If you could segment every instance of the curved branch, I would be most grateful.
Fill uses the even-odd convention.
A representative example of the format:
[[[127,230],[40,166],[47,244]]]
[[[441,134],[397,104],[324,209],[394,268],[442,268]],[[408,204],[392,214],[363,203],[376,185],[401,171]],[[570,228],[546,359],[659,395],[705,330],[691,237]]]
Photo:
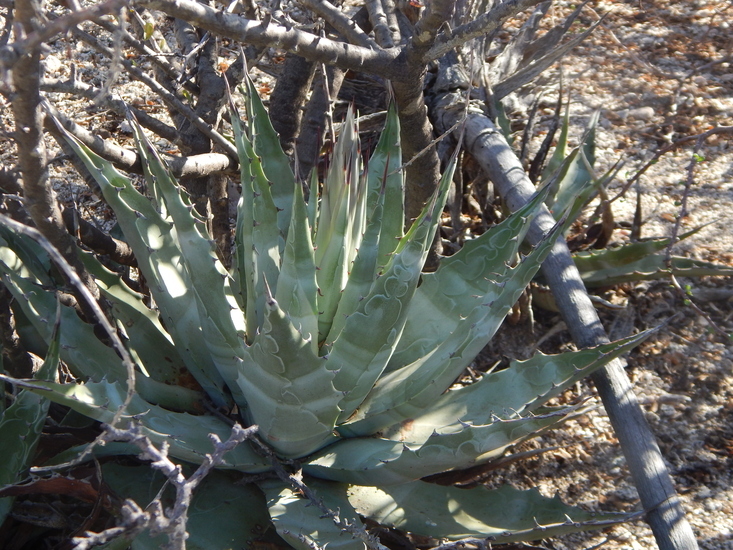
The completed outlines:
[[[388,79],[399,79],[405,77],[402,62],[399,58],[402,48],[372,50],[361,46],[343,43],[320,37],[308,32],[286,27],[270,21],[259,22],[246,19],[238,15],[225,13],[191,0],[143,0],[138,4],[162,11],[171,16],[183,19],[212,32],[239,41],[260,46],[269,46],[276,47],[295,53],[309,60],[330,64],[335,64],[343,68],[372,73]]]
[[[46,162],[46,149],[43,138],[43,113],[41,109],[40,80],[40,48],[36,47],[19,59],[12,73],[14,96],[11,100],[16,130],[15,135],[18,151],[18,162],[23,182],[23,195],[26,200],[26,208],[39,232],[46,238],[73,269],[86,290],[92,297],[93,301],[99,299],[99,290],[95,282],[77,256],[75,243],[64,227],[59,206],[49,180],[48,168]],[[16,17],[25,30],[30,30],[37,22],[37,15],[34,4],[31,0],[17,0],[15,8]],[[95,319],[93,306],[85,302],[81,302],[83,312],[91,323]],[[75,295],[79,300],[81,290],[74,288]]]
[[[59,112],[48,103],[46,107],[52,116],[56,118],[64,128],[75,136],[95,153],[111,162],[118,168],[130,173],[143,174],[142,165],[137,153],[105,140],[83,128],[67,117]],[[209,153],[205,154],[188,156],[173,156],[168,158],[167,162],[174,176],[179,177],[191,176],[196,177],[201,177],[216,173],[233,171],[237,169],[238,164],[227,155],[219,153]],[[55,126],[52,120],[47,119],[44,124],[49,131],[53,132]]]
[[[350,18],[326,0],[300,0],[301,4],[309,8],[320,16],[349,42],[362,47],[376,50],[380,48],[375,41],[370,37]]]

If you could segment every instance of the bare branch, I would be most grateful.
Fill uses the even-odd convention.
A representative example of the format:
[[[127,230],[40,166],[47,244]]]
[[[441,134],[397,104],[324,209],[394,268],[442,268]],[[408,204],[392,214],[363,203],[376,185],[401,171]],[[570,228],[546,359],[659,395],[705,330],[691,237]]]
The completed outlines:
[[[591,375],[620,443],[655,537],[661,550],[673,550],[683,548],[697,548],[693,533],[687,521],[655,438],[644,416],[624,368],[624,361],[619,357]],[[516,210],[525,204],[535,191],[519,160],[500,132],[479,108],[470,108],[465,128],[465,146],[487,173],[511,210]],[[574,339],[580,347],[588,347],[608,342],[608,338],[563,238],[559,238],[543,265],[542,271],[552,290],[557,304]],[[448,110],[444,107],[463,101],[459,93],[446,93],[436,104],[438,127],[447,128],[459,118],[456,109]],[[527,238],[533,244],[540,242],[555,223],[554,217],[544,208],[531,223]]]
[[[46,238],[73,269],[76,275],[95,302],[99,299],[99,291],[93,279],[88,273],[76,253],[76,247],[73,239],[64,228],[55,194],[48,179],[48,169],[46,163],[46,150],[43,138],[43,114],[41,109],[40,80],[40,49],[36,48],[20,58],[12,72],[14,89],[12,103],[16,129],[15,136],[18,148],[19,165],[23,181],[23,194],[26,199],[26,208],[39,232]],[[34,2],[30,0],[16,1],[15,15],[26,30],[32,29],[38,22],[39,15],[36,11]],[[93,323],[95,311],[75,290],[74,293],[88,321]]]
[[[139,174],[143,173],[142,165],[137,153],[121,147],[86,130],[48,104],[47,109],[52,116],[57,119],[62,126],[98,155],[111,162],[120,169],[127,172]],[[186,156],[170,156],[166,160],[174,176],[178,177],[191,176],[206,176],[213,173],[235,171],[238,163],[227,155],[219,153],[208,153],[199,155]],[[47,119],[46,128],[53,132],[53,122]]]
[[[83,22],[98,19],[103,16],[118,12],[122,8],[129,4],[129,0],[109,0],[105,2],[96,4],[86,9],[72,12],[51,22],[38,31],[31,33],[23,40],[16,41],[0,48],[0,65],[10,68],[20,61],[21,57],[34,49],[47,42],[56,35],[65,33],[70,29]]]
[[[270,20],[262,22],[249,20],[237,15],[225,13],[203,4],[188,0],[143,0],[139,3],[150,8],[160,10],[171,16],[183,19],[214,33],[253,45],[277,47],[297,54],[310,60],[330,64],[336,64],[343,68],[372,73],[390,79],[405,78],[402,62],[397,59],[402,49],[376,50],[323,38],[311,33],[277,24]]]
[[[687,174],[682,198],[680,202],[680,211],[676,218],[665,254],[665,262],[671,272],[672,262],[672,248],[680,239],[679,235],[683,221],[689,214],[688,207],[689,195],[695,182],[694,174],[696,165],[704,160],[698,154],[706,139],[712,135],[722,133],[733,133],[733,127],[716,127],[703,133],[698,136],[687,167]],[[730,335],[714,322],[712,318],[695,303],[682,287],[674,274],[669,277],[672,284],[686,304],[690,305],[698,314],[705,318],[712,327],[720,334],[729,339]]]
[[[42,79],[40,87],[42,91],[77,95],[94,101],[99,105],[109,108],[125,119],[127,112],[131,112],[142,126],[150,130],[160,137],[184,147],[186,146],[186,138],[175,128],[161,121],[145,112],[130,105],[120,99],[116,99],[109,94],[105,94],[102,89],[90,85],[78,80],[70,80],[64,81],[56,79]]]
[[[597,22],[580,35],[576,37],[564,44],[555,48],[542,57],[522,68],[495,86],[493,92],[496,100],[499,100],[528,83],[557,61],[591,34],[601,22]]]
[[[445,22],[451,19],[455,7],[455,0],[433,0],[415,26],[414,33],[405,50],[406,63],[405,74],[406,78],[391,83],[400,120],[400,138],[404,157],[408,162],[405,177],[406,184],[405,207],[406,223],[418,217],[424,205],[434,193],[440,179],[440,163],[436,146],[432,143],[433,127],[428,118],[428,110],[425,104],[424,89],[426,66],[423,60],[428,50],[434,43],[438,32]],[[424,268],[431,271],[437,267],[441,243],[437,234]],[[418,163],[410,162],[418,154],[422,155],[422,161]]]
[[[380,49],[376,42],[371,38],[350,18],[326,0],[300,0],[301,4],[309,8],[319,15],[348,41],[352,44],[371,49],[378,50]]]
[[[144,83],[162,99],[168,107],[180,113],[188,120],[202,133],[223,149],[227,153],[236,158],[237,152],[233,144],[216,131],[196,114],[192,109],[152,78],[147,75],[127,60],[120,60],[127,73],[137,80]],[[96,38],[85,32],[72,28],[72,33],[95,49],[111,58],[115,55],[114,51],[102,45]]]
[[[392,19],[396,27],[391,27],[381,0],[367,0],[366,5],[369,14],[369,18],[373,27],[377,43],[384,48],[392,48],[399,40],[399,29],[396,25],[396,19]]]
[[[147,58],[155,65],[173,82],[179,82],[181,77],[181,72],[162,55],[149,47],[144,43],[138,40],[125,29],[121,29],[116,25],[104,20],[97,20],[95,23],[109,32],[119,32],[126,44],[135,49]],[[189,81],[184,81],[180,85],[192,93],[198,96],[199,91],[198,87]]]
[[[484,36],[496,29],[508,19],[521,11],[539,4],[546,0],[507,0],[494,7],[488,12],[472,21],[455,29],[452,33],[440,36],[435,43],[425,55],[423,60],[427,63],[438,59],[447,53],[472,39]]]
[[[623,197],[631,186],[650,168],[664,155],[669,152],[675,150],[685,144],[702,138],[707,139],[710,135],[719,134],[729,134],[733,135],[733,126],[717,126],[703,133],[684,137],[669,144],[655,152],[651,159],[644,164],[632,177],[628,179],[619,192],[609,202],[610,204]]]
[[[108,234],[102,231],[85,219],[81,217],[77,210],[73,208],[65,208],[62,213],[63,220],[66,227],[70,234],[75,235],[84,244],[99,254],[107,255],[114,261],[121,264],[133,267],[137,267],[137,262],[133,252],[129,245],[122,241],[115,239]]]
[[[258,429],[255,425],[244,430],[239,424],[235,424],[227,441],[223,442],[214,433],[209,436],[214,448],[213,454],[206,454],[202,463],[188,479],[183,475],[181,466],[171,461],[168,455],[166,442],[159,449],[144,435],[139,424],[135,423],[125,429],[118,429],[109,425],[104,425],[103,440],[107,442],[120,441],[132,443],[141,450],[140,459],[152,461],[151,466],[164,474],[168,481],[175,489],[176,494],[173,507],[165,509],[157,498],[147,506],[147,510],[142,510],[134,501],[126,500],[122,508],[122,521],[119,526],[97,533],[86,532],[84,537],[74,538],[77,550],[86,550],[100,544],[121,536],[129,538],[146,529],[150,529],[151,535],[162,533],[168,534],[169,543],[161,548],[165,550],[185,550],[187,536],[187,517],[194,491],[214,467],[222,464],[224,455],[245,441],[254,437]]]

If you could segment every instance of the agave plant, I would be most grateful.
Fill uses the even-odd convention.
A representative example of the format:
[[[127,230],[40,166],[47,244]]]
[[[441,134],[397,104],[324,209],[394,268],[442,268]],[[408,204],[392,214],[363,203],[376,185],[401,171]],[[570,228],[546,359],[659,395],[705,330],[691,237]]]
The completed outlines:
[[[574,253],[573,258],[587,287],[609,286],[629,282],[669,278],[671,275],[679,277],[728,276],[733,275],[733,270],[726,265],[673,255],[669,256],[665,251],[673,244],[671,239],[658,237],[611,247]],[[606,187],[616,176],[621,167],[619,163],[604,174],[599,175],[594,172],[595,156],[595,136],[598,112],[591,116],[587,128],[578,145],[572,151],[568,151],[568,139],[570,124],[568,108],[554,152],[543,172],[542,179],[550,189],[546,203],[557,219],[574,204],[582,206],[596,195],[603,192]],[[678,236],[677,241],[681,241],[698,233],[705,226],[701,226]],[[604,226],[608,226],[609,234],[613,227],[613,217],[608,206],[610,222],[604,218]],[[578,212],[573,212],[570,217],[575,218]]]
[[[231,121],[240,159],[242,194],[237,213],[235,259],[230,272],[221,265],[203,220],[138,126],[133,125],[150,197],[139,192],[131,180],[69,135],[69,142],[97,180],[137,258],[140,273],[150,290],[150,300],[134,291],[85,250],[78,253],[96,280],[136,365],[135,393],[126,402],[128,374],[118,354],[95,337],[94,330],[69,307],[57,305],[56,292],[64,289],[47,256],[32,239],[0,225],[0,267],[4,282],[16,298],[13,307],[25,345],[54,363],[57,354],[76,379],[73,383],[52,382],[46,370],[21,392],[39,395],[98,421],[124,427],[134,422],[142,434],[182,465],[200,464],[213,449],[209,433],[226,440],[233,420],[257,427],[259,445],[246,441],[229,451],[198,489],[188,513],[188,548],[239,548],[265,539],[300,549],[330,547],[361,549],[375,539],[352,536],[364,529],[363,519],[436,539],[486,538],[503,542],[530,540],[608,525],[628,516],[587,512],[530,490],[445,487],[421,480],[427,476],[492,461],[513,446],[576,415],[580,406],[548,406],[546,402],[597,368],[637,344],[643,335],[600,347],[553,356],[541,354],[467,384],[455,383],[488,341],[537,270],[562,226],[526,256],[518,252],[529,221],[547,196],[541,191],[530,204],[441,262],[434,273],[421,273],[445,200],[455,163],[447,167],[436,194],[406,233],[403,229],[403,177],[397,114],[392,109],[378,145],[364,170],[353,112],[346,116],[323,183],[313,176],[307,203],[251,83],[244,87],[246,121],[232,108]],[[104,458],[103,479],[119,495],[144,504],[155,498],[166,480],[154,468]],[[158,548],[162,540],[146,533],[119,544],[139,549]],[[127,443],[94,448],[97,457],[140,452]],[[9,479],[12,483],[30,465],[27,441]],[[272,473],[286,470],[309,489]],[[80,449],[70,449],[51,463],[74,458]],[[57,337],[51,322],[59,306],[61,319]],[[0,431],[11,421],[7,409]]]

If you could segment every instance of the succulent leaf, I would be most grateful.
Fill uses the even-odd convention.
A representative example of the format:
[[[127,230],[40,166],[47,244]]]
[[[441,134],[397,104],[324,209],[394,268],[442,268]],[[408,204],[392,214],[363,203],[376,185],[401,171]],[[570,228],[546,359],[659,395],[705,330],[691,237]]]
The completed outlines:
[[[145,136],[140,126],[134,122],[132,128],[149,187],[155,191],[158,205],[164,209],[173,225],[173,234],[181,254],[178,260],[179,271],[187,273],[191,283],[191,296],[197,309],[205,346],[196,346],[208,349],[210,357],[219,373],[233,392],[234,399],[240,406],[244,406],[244,398],[236,390],[237,364],[244,351],[245,320],[234,296],[228,274],[216,256],[214,244],[210,238],[204,222],[197,215],[184,190],[179,186],[167,167]]]
[[[343,439],[325,448],[302,462],[303,471],[316,478],[367,485],[395,484],[404,483],[411,481],[411,477],[388,468],[388,464],[400,457],[406,450],[404,443],[397,441],[378,438],[364,438]]]
[[[549,498],[541,496],[537,488],[522,492],[507,485],[491,490],[481,487],[469,489],[441,486],[420,481],[396,486],[378,487],[350,486],[349,491],[349,500],[357,512],[381,524],[416,534],[442,539],[457,540],[474,537],[487,538],[490,542],[505,543],[534,540],[575,532],[604,528],[630,519],[630,514],[588,512],[579,508],[565,505],[557,497]]]
[[[652,242],[648,242],[631,243],[617,248],[578,253],[573,256],[585,284],[591,287],[608,286],[636,281],[662,279],[671,275],[680,277],[721,276],[733,276],[733,268],[720,264],[676,256],[671,257],[671,268],[667,261],[666,253],[650,254],[644,257],[630,261],[643,249],[650,249]]]
[[[53,286],[54,278],[51,274],[54,269],[48,256],[36,242],[24,235],[16,233],[4,225],[0,224],[0,262],[4,262],[13,271],[23,277],[34,279],[44,285]]]
[[[106,200],[115,211],[118,222],[135,254],[139,267],[147,281],[168,332],[185,352],[181,355],[189,371],[212,399],[220,406],[225,406],[229,401],[224,392],[224,381],[215,364],[208,349],[199,343],[205,341],[197,308],[191,306],[196,300],[191,277],[184,264],[175,228],[170,220],[162,216],[149,200],[135,189],[129,179],[117,171],[110,163],[99,157],[69,133],[64,137],[93,175],[101,187]]]
[[[445,339],[445,335],[454,332],[461,320],[476,308],[477,303],[492,301],[503,292],[503,279],[510,270],[509,265],[517,255],[521,242],[527,230],[529,221],[533,218],[546,196],[546,190],[537,195],[524,207],[499,224],[491,228],[477,239],[469,240],[455,255],[442,259],[436,272],[422,274],[422,281],[410,306],[403,336],[388,367],[389,371],[408,365],[432,351]]]
[[[61,356],[72,368],[75,375],[99,380],[106,376],[115,381],[126,381],[126,372],[113,350],[100,342],[94,335],[93,327],[81,320],[72,308],[61,305],[61,317],[64,328],[61,335]],[[50,342],[54,317],[56,313],[57,303],[55,296],[36,284],[18,275],[2,261],[0,268],[5,274],[4,282],[16,299],[15,306],[21,308],[45,342]]]
[[[350,314],[357,310],[361,301],[368,295],[376,279],[379,257],[380,232],[382,227],[385,195],[380,192],[370,218],[356,257],[350,271],[348,280],[340,298],[326,341],[327,344],[336,340],[343,329]]]
[[[290,225],[293,194],[296,186],[295,178],[288,158],[281,148],[279,138],[273,127],[268,114],[251,79],[246,74],[245,83],[241,90],[245,96],[251,141],[254,152],[261,161],[264,174],[270,184],[270,194],[277,211],[277,223],[283,244]]]
[[[298,550],[313,550],[315,542],[316,547],[343,550],[365,550],[365,544],[337,525],[310,501],[294,491],[292,487],[277,480],[270,480],[259,483],[267,498],[269,511],[274,525],[279,535],[294,548]],[[317,498],[331,510],[336,511],[340,519],[345,520],[352,525],[363,527],[360,519],[347,498],[347,485],[314,480],[308,482],[308,487],[315,492]]]
[[[539,415],[502,419],[497,416],[487,425],[460,424],[451,426],[443,433],[433,432],[425,441],[412,445],[407,441],[386,439],[349,438],[335,443],[314,456],[304,464],[304,469],[316,477],[366,485],[378,485],[401,484],[453,469],[467,468],[490,460],[499,456],[510,446],[518,443],[564,420],[575,412],[575,408],[569,407]],[[409,427],[412,422],[408,418],[403,425]]]
[[[399,121],[393,105],[368,169],[363,171],[355,114],[349,110],[322,187],[314,170],[307,205],[251,80],[243,85],[247,115],[242,121],[232,103],[231,120],[241,168],[242,196],[237,208],[234,264],[230,275],[219,262],[204,221],[136,123],[131,121],[151,198],[138,193],[131,181],[71,136],[67,139],[99,182],[151,290],[152,307],[89,254],[79,253],[111,306],[109,310],[140,369],[133,397],[125,410],[127,374],[115,352],[99,341],[71,307],[59,307],[64,331],[56,337],[50,327],[64,283],[34,242],[0,227],[0,274],[15,298],[13,307],[22,341],[63,360],[80,380],[67,385],[42,380],[26,384],[0,422],[14,436],[28,426],[5,421],[21,399],[50,400],[98,422],[139,423],[145,436],[179,460],[200,464],[212,446],[209,433],[226,439],[231,429],[227,421],[203,412],[206,401],[199,384],[222,413],[236,414],[258,427],[259,436],[273,453],[256,453],[247,441],[226,454],[220,467],[258,475],[256,485],[235,485],[227,475],[214,472],[203,482],[190,510],[190,548],[249,546],[272,543],[304,550],[338,546],[348,550],[364,550],[365,544],[348,526],[361,526],[360,514],[379,523],[435,538],[491,537],[504,543],[609,525],[620,518],[608,515],[597,518],[529,491],[445,488],[416,481],[426,476],[471,467],[497,458],[510,447],[584,412],[583,405],[548,407],[547,400],[644,339],[645,334],[595,348],[557,356],[538,355],[453,390],[456,379],[490,339],[580,205],[606,177],[591,184],[594,119],[580,148],[566,158],[568,120],[545,178],[550,181],[527,206],[441,262],[436,273],[420,273],[439,222],[457,160],[453,158],[434,195],[407,232],[403,231],[404,206]],[[659,262],[661,242],[577,259],[607,278]],[[156,496],[163,479],[151,472],[107,462],[103,468],[107,482],[143,504]],[[519,250],[530,221],[552,192],[555,207],[567,210],[545,240],[523,257]],[[558,52],[532,54],[534,61],[519,59],[547,8],[543,5],[505,56],[507,64],[525,63],[522,80]],[[274,478],[271,470],[301,465],[313,498]],[[114,443],[94,451],[95,456],[139,455],[134,445]],[[130,542],[135,550],[155,549],[162,542],[144,535]],[[283,539],[251,533],[271,521]],[[79,449],[68,449],[53,461],[74,460]],[[14,454],[27,459],[30,446]]]
[[[415,480],[431,475],[454,469],[463,469],[487,462],[500,456],[510,447],[537,435],[546,429],[562,422],[575,413],[575,407],[566,407],[541,414],[522,416],[517,415],[512,411],[503,411],[502,418],[497,415],[490,423],[483,425],[453,425],[429,436],[425,442],[417,445],[406,444],[408,448],[395,460],[388,463],[386,469],[403,475],[406,480]]]
[[[410,313],[413,319],[425,319],[425,338],[416,345],[424,346],[416,360],[383,376],[347,425],[338,428],[342,434],[365,435],[389,426],[396,418],[381,414],[394,408],[394,415],[409,418],[415,408],[427,407],[447,389],[492,337],[511,307],[534,275],[551,248],[562,226],[558,225],[553,232],[513,269],[503,265],[507,272],[498,276],[501,282],[492,280],[490,276],[474,277],[473,288],[478,287],[483,294],[474,294],[461,283],[459,290],[470,297],[470,301],[453,299],[451,285],[427,287],[422,302],[412,302],[421,306],[424,317],[418,316],[413,309]],[[433,319],[443,319],[446,324],[442,337],[430,329],[440,329],[431,325]],[[470,277],[477,274],[470,268],[466,268],[464,274]],[[441,301],[450,305],[436,308],[433,301]],[[453,307],[456,301],[461,308]],[[402,356],[392,360],[404,360]]]
[[[33,455],[39,440],[47,415],[50,402],[40,395],[35,394],[27,389],[21,389],[10,406],[0,412],[0,440],[3,446],[3,460],[0,466],[0,487],[17,482],[32,464]],[[46,358],[36,374],[38,380],[53,380],[59,363],[59,325],[55,322]],[[0,524],[3,523],[13,503],[13,497],[2,497],[0,501]]]
[[[82,378],[99,381],[105,378],[110,381],[126,383],[127,373],[121,361],[113,349],[103,344],[95,335],[93,326],[82,321],[72,307],[61,305],[61,320],[64,328],[60,336],[60,357],[69,367],[73,374]],[[4,282],[16,299],[15,305],[21,308],[27,318],[45,343],[50,343],[52,335],[50,321],[55,315],[57,304],[55,297],[40,286],[19,276],[4,263],[0,261],[0,270],[5,272]],[[145,398],[152,402],[178,410],[201,410],[201,393],[182,386],[171,385],[143,376],[138,376],[136,380],[136,389]],[[45,347],[34,350],[40,353],[46,353]]]
[[[336,372],[334,383],[336,389],[345,393],[339,405],[342,411],[338,422],[344,422],[359,406],[385,368],[401,336],[407,315],[408,305],[413,297],[427,254],[427,250],[434,236],[441,211],[445,202],[456,161],[455,156],[443,176],[433,199],[427,204],[406,235],[400,241],[384,271],[373,284],[369,294],[359,303],[359,309],[349,316],[343,329],[328,355],[328,367]]]
[[[100,290],[110,305],[111,312],[123,327],[127,337],[128,348],[136,362],[144,371],[145,375],[165,384],[174,385],[183,385],[182,380],[187,374],[186,366],[170,336],[162,326],[157,315],[143,303],[143,296],[128,287],[119,276],[106,268],[92,255],[86,253],[79,254],[86,268],[94,277]]]
[[[251,140],[236,111],[232,110],[231,116],[240,162],[242,193],[237,209],[236,254],[236,266],[235,277],[240,285],[241,293],[240,302],[246,313],[247,341],[251,343],[258,329],[262,325],[265,313],[265,286],[269,285],[276,292],[280,269],[281,251],[285,237],[281,234],[278,226],[279,214],[271,193],[271,184],[264,172],[261,158],[256,154]]]
[[[595,164],[595,131],[599,116],[599,111],[592,115],[580,144],[566,158],[565,153],[569,120],[566,115],[560,139],[563,146],[558,145],[548,167],[555,166],[555,162],[561,160],[547,184],[552,187],[553,191],[548,201],[548,207],[558,220],[575,202],[579,205],[584,205],[604,182],[604,178],[595,179],[593,174],[588,170]],[[574,218],[577,214],[571,212],[570,217]]]
[[[372,433],[385,426],[392,426],[381,431],[384,437],[406,441],[416,444],[424,442],[431,435],[448,427],[469,424],[479,425],[489,423],[495,416],[504,417],[507,410],[520,415],[531,413],[548,400],[558,395],[577,382],[611,360],[631,350],[650,335],[648,331],[619,341],[587,349],[555,355],[547,355],[540,353],[525,361],[512,361],[509,368],[483,376],[480,380],[472,384],[431,397],[430,401],[419,398],[404,400],[402,405],[371,417],[367,414],[365,420],[338,427],[341,435],[360,435],[366,432]]]
[[[278,281],[275,297],[281,308],[287,313],[294,325],[306,339],[310,339],[312,352],[318,354],[318,319],[316,269],[312,239],[302,188],[298,184],[294,191],[291,223],[283,256],[282,266]]]
[[[169,217],[174,224],[176,241],[181,253],[180,260],[184,265],[200,303],[204,308],[199,315],[212,319],[234,354],[242,349],[240,335],[244,334],[243,320],[230,287],[228,274],[217,258],[215,248],[202,221],[193,213],[194,209],[187,195],[148,140],[138,124],[133,124],[132,128],[149,187],[155,189],[164,202]]]
[[[247,414],[260,428],[259,433],[277,452],[287,457],[300,457],[311,453],[335,439],[332,434],[339,411],[337,404],[342,395],[333,388],[334,373],[329,370],[325,359],[314,353],[309,340],[304,338],[271,295],[267,297],[265,322],[245,356],[237,382],[247,401]]]
[[[227,423],[211,415],[196,416],[185,413],[178,413],[151,404],[136,394],[125,411],[124,420],[132,420],[140,422],[143,434],[157,445],[167,442],[171,456],[194,463],[200,463],[206,454],[212,450],[209,434],[216,434],[222,440],[226,440],[232,430]],[[109,423],[113,420],[115,413],[125,401],[126,389],[122,384],[103,381],[81,384],[61,384],[49,382],[34,382],[34,386],[30,390],[52,401],[66,406],[84,415],[104,423]],[[253,473],[269,470],[269,462],[256,454],[247,443],[240,445],[225,455],[223,468],[232,469]]]
[[[570,125],[569,105],[565,108],[565,113],[559,135],[552,155],[548,161],[541,175],[541,182],[547,182],[554,178],[559,171],[563,163],[567,157],[568,141]],[[553,197],[548,203],[554,202],[554,194]],[[556,193],[557,189],[555,186],[554,190]]]
[[[368,213],[373,212],[381,194],[384,194],[384,211],[381,224],[377,265],[381,267],[387,264],[390,256],[397,246],[404,233],[404,173],[401,168],[402,160],[399,120],[395,105],[391,104],[388,111],[386,123],[376,147],[368,163],[368,193],[366,209]]]
[[[358,142],[358,132],[353,111],[349,109],[341,130],[341,134],[335,145],[329,170],[323,186],[315,239],[315,257],[317,268],[317,280],[320,291],[318,296],[319,322],[319,342],[324,343],[330,331],[341,296],[341,291],[345,288],[352,262],[362,236],[364,220],[365,197],[364,180],[360,177],[361,169],[361,161]]]

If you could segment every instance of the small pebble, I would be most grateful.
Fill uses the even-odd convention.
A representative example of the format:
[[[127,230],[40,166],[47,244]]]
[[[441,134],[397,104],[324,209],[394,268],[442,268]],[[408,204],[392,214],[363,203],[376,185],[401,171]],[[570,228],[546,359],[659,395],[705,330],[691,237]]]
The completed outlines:
[[[46,72],[51,74],[55,73],[60,69],[62,64],[60,59],[54,55],[49,55],[41,61],[41,63],[45,71]]]
[[[632,119],[640,120],[645,121],[651,121],[655,115],[655,110],[651,107],[647,106],[630,110],[628,113],[628,117]]]

